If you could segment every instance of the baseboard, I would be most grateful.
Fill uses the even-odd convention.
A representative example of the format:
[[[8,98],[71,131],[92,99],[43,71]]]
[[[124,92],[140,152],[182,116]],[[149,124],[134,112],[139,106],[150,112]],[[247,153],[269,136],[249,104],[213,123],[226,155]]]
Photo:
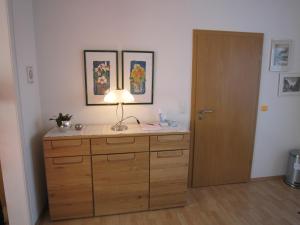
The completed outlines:
[[[261,177],[251,178],[250,181],[251,182],[264,181],[278,179],[282,179],[284,175],[276,175],[278,176],[273,176]]]

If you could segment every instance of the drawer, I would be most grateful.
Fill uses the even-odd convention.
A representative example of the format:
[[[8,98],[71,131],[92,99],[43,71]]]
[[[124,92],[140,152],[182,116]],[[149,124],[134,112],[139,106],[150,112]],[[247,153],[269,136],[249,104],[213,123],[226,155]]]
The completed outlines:
[[[142,152],[149,151],[149,138],[150,137],[147,136],[143,137],[119,137],[103,138],[99,138],[91,139],[91,146],[92,154],[112,154],[119,153],[138,152]]]
[[[94,199],[95,215],[104,215],[129,212],[139,211],[148,209],[149,199],[149,152],[144,152],[140,153],[131,153],[107,155],[98,155],[92,156],[93,170]]]
[[[86,217],[93,215],[93,203],[92,186],[91,163],[91,156],[71,156],[73,157],[50,158],[46,158],[45,162],[49,204],[50,217],[53,220]]]
[[[189,149],[190,143],[190,138],[189,134],[175,134],[173,135],[167,135],[151,136],[150,139],[150,151],[170,150],[183,149]]]
[[[89,139],[75,139],[71,140],[48,140],[43,142],[44,148],[44,155],[46,158],[51,157],[75,156],[80,155],[90,155],[90,143]]]
[[[188,172],[189,150],[175,150],[173,151],[167,151],[151,152],[150,155],[150,208],[153,209],[166,208],[171,207],[182,206],[186,203],[187,180],[188,176]]]

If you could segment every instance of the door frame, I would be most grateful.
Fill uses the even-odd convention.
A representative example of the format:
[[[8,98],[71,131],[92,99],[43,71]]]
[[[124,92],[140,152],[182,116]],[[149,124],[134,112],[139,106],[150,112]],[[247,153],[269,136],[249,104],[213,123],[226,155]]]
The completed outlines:
[[[198,50],[197,41],[197,33],[213,33],[217,34],[218,33],[224,35],[231,35],[233,34],[241,36],[260,36],[264,37],[264,33],[243,32],[229,31],[215,30],[211,30],[193,29],[192,57],[192,77],[191,100],[190,123],[190,152],[188,178],[188,187],[192,187],[193,181],[194,154],[195,127],[195,123],[196,109],[195,105],[196,99],[196,94],[197,72],[197,48]],[[255,125],[255,130],[253,136],[254,136],[252,156],[251,157],[251,163],[249,173],[249,181],[251,176],[253,155],[254,151],[255,135],[257,119],[257,112],[256,116],[253,122]],[[258,91],[255,96],[256,100],[256,105],[258,106],[259,95],[259,91],[260,87],[258,87]],[[261,78],[261,62],[260,66],[259,85]],[[262,53],[260,60],[262,63]],[[263,46],[262,49],[263,52]]]
[[[10,8],[10,2],[7,0],[0,0],[0,36],[1,40],[0,47],[2,51],[0,53],[0,78],[5,87],[2,91],[6,95],[1,99],[0,112],[1,117],[5,114],[5,123],[0,127],[1,135],[0,140],[1,146],[0,157],[3,180],[5,197],[8,215],[9,224],[20,225],[30,225],[32,224],[30,211],[29,198],[25,171],[24,158],[22,146],[22,137],[20,111],[20,105],[18,93],[18,81],[16,76],[14,67],[15,59],[13,55],[13,35],[11,31]]]
[[[196,86],[197,76],[196,77],[197,71],[197,65],[196,61],[197,51],[196,52],[197,47],[197,43],[196,32],[200,30],[193,30],[192,60],[192,79],[191,98],[191,102],[190,121],[190,154],[189,159],[188,178],[188,187],[192,187],[193,176],[194,156],[194,145],[195,125],[195,106],[194,106],[196,99],[195,94],[196,90]]]

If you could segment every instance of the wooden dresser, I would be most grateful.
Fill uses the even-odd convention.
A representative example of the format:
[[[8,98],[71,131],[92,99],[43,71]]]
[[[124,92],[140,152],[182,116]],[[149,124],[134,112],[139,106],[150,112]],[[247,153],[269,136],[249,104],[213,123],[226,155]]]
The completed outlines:
[[[71,130],[63,132],[55,128],[51,130],[45,135],[43,140],[50,215],[52,220],[97,216],[122,213],[181,206],[185,205],[186,197],[190,140],[188,130],[180,127],[174,128],[163,128],[157,131],[143,131],[139,125],[130,125],[127,131],[119,132],[111,131],[109,125],[87,125],[81,131]]]

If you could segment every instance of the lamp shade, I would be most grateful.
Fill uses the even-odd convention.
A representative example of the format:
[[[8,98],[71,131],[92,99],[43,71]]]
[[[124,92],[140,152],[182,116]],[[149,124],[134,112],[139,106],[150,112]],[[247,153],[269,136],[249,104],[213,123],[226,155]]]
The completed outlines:
[[[127,103],[134,102],[134,98],[132,94],[128,91],[124,89],[122,90],[115,90],[111,91],[104,97],[104,101],[108,103]]]

